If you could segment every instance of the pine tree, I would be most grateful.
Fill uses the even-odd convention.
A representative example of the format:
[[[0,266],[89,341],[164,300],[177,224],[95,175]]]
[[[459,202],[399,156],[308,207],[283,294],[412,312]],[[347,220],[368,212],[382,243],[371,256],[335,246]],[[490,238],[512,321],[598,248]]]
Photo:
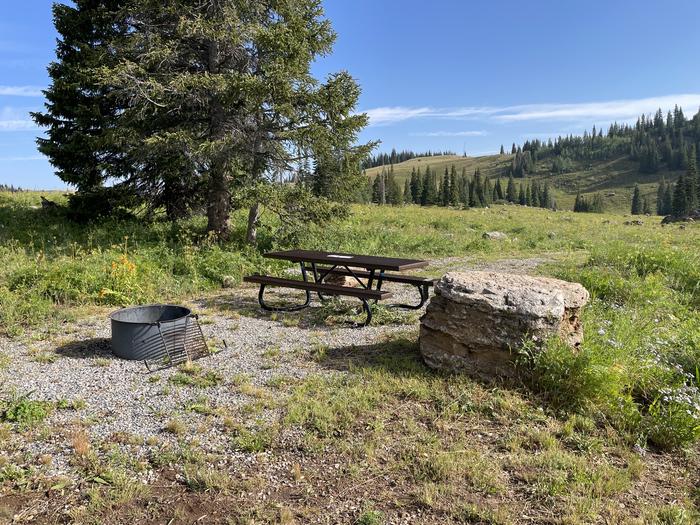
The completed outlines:
[[[516,149],[516,144],[514,143],[513,142],[511,150],[511,154],[516,154],[517,148]]]
[[[506,200],[511,203],[516,202],[517,197],[515,183],[512,174],[509,177],[506,190]]]
[[[437,183],[437,174],[429,169],[431,168],[426,166],[426,171],[423,180],[423,189],[421,201],[421,205],[436,205],[439,201],[439,197]]]
[[[446,207],[450,205],[451,190],[450,185],[450,177],[449,172],[447,166],[445,169],[441,187],[440,189],[441,197],[440,201],[442,206]]]
[[[405,180],[403,194],[403,203],[406,204],[411,204],[413,201],[413,199],[411,191],[411,183],[409,178],[407,177]]]
[[[685,179],[684,175],[682,174],[674,185],[674,189],[672,205],[672,215],[678,218],[687,216],[689,209],[687,199]]]
[[[642,213],[645,215],[649,215],[651,214],[651,210],[649,202],[647,197],[644,197],[642,201]]]
[[[493,200],[496,201],[500,201],[504,199],[504,194],[501,183],[499,176],[494,186],[494,195]]]
[[[460,194],[457,176],[457,172],[455,167],[453,164],[451,167],[449,183],[450,192],[449,199],[449,204],[453,206],[458,206],[460,202]]]
[[[638,215],[642,213],[642,203],[640,193],[640,189],[638,185],[635,185],[632,199],[631,208],[631,215]]]
[[[673,212],[673,186],[670,182],[666,187],[663,199],[663,210],[662,215],[671,215]]]
[[[521,182],[519,186],[518,203],[523,206],[526,205],[527,201],[525,194],[523,183]]]
[[[400,204],[402,200],[401,191],[395,177],[394,168],[393,163],[390,167],[388,174],[386,178],[386,199],[387,203],[392,205],[396,205]]]
[[[500,147],[500,154],[501,156],[505,155],[505,152],[504,147],[502,144]]]
[[[97,93],[118,104],[117,118],[105,127],[110,133],[88,151],[99,158],[101,166],[112,166],[108,153],[116,146],[120,155],[114,160],[115,182],[132,188],[132,195],[154,206],[153,197],[161,198],[171,181],[184,186],[184,195],[201,198],[207,217],[207,230],[223,241],[230,232],[229,217],[236,202],[233,193],[247,193],[249,207],[247,241],[254,244],[261,205],[286,216],[288,227],[280,230],[280,235],[295,235],[288,229],[308,221],[322,222],[342,210],[329,200],[343,198],[361,181],[361,161],[371,151],[373,144],[356,145],[358,132],[367,124],[367,116],[354,112],[361,89],[346,71],[330,75],[321,83],[310,72],[317,57],[330,53],[335,35],[317,0],[296,0],[292,3],[222,1],[208,2],[142,0],[129,2],[124,20],[109,20],[109,28],[119,28],[115,35],[102,29],[92,37],[101,43],[93,66],[81,69],[95,78],[69,78],[79,92],[96,82]],[[283,184],[269,179],[269,173],[283,173],[307,159],[317,166],[310,177],[334,178],[331,183]],[[67,78],[63,73],[53,81],[60,92]],[[317,195],[309,188],[332,189],[335,194]],[[104,4],[93,0],[78,1],[87,5]]]
[[[372,190],[372,195],[371,199],[373,203],[380,204],[381,202],[381,174],[379,174],[373,179]]]
[[[421,204],[422,190],[422,179],[420,171],[420,167],[417,172],[414,167],[411,176],[411,194],[414,204]]]
[[[664,215],[664,198],[666,191],[666,182],[665,177],[663,177],[657,189],[656,214],[659,215]],[[663,117],[661,117],[661,121],[663,124]],[[659,112],[660,115],[660,109]]]
[[[493,193],[492,185],[489,178],[485,176],[483,183],[483,197],[480,198],[483,207],[490,205],[493,201],[492,197]],[[477,188],[478,190],[478,185]]]
[[[540,205],[543,208],[549,209],[552,208],[552,200],[551,196],[548,182],[545,182],[542,194]]]
[[[112,64],[114,58],[109,52],[109,41],[121,35],[126,31],[120,10],[125,4],[125,0],[103,1],[77,0],[74,7],[58,3],[53,4],[53,18],[59,37],[56,50],[57,59],[47,68],[52,84],[45,90],[46,102],[46,111],[31,114],[38,125],[47,127],[48,137],[38,139],[39,151],[48,157],[61,180],[74,186],[80,191],[90,191],[102,186],[109,174],[106,169],[114,170],[115,165],[121,168],[118,150],[104,151],[111,129],[115,124],[121,105],[108,87],[102,85],[94,70],[99,67]]]

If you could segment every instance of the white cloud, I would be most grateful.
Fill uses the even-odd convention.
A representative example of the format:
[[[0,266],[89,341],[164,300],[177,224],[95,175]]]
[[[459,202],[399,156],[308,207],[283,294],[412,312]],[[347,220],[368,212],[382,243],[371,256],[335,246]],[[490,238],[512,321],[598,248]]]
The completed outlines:
[[[37,130],[39,129],[33,121],[27,119],[23,120],[0,120],[0,132],[5,131],[9,132],[12,131],[20,131]]]
[[[35,86],[8,86],[0,85],[0,96],[34,97],[43,97],[42,88]]]
[[[632,99],[585,103],[559,104],[522,105],[504,109],[503,114],[497,114],[494,118],[503,121],[558,120],[619,120],[632,119],[642,114],[654,113],[660,108],[665,111],[677,105],[684,108],[694,114],[700,104],[700,94],[683,94],[637,99]]]
[[[381,107],[368,110],[364,112],[369,116],[371,125],[379,125],[393,123],[424,116],[429,116],[429,112],[433,111],[429,108],[410,108],[397,106],[395,107]]]
[[[424,106],[415,108],[409,107],[381,107],[368,110],[371,125],[384,125],[419,118],[443,118],[452,119],[477,118],[481,120],[492,120],[498,122],[548,121],[611,122],[616,120],[620,122],[636,119],[639,115],[653,113],[660,108],[664,111],[671,109],[676,105],[680,106],[689,114],[694,114],[700,105],[700,94],[680,94],[636,99],[627,99],[597,102],[530,104],[496,107],[492,106],[440,108]]]
[[[36,156],[27,156],[21,157],[23,156],[11,157],[0,157],[0,162],[14,162],[31,161],[42,160],[46,158],[37,154]]]
[[[475,130],[473,131],[439,131],[419,133],[411,133],[411,136],[424,137],[466,137],[483,136],[488,135],[488,132],[481,130]]]

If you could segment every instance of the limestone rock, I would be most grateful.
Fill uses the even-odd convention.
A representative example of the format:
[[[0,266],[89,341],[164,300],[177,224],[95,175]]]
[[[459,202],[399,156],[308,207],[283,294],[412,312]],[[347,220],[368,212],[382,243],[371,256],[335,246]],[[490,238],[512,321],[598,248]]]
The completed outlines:
[[[533,340],[537,346],[552,335],[558,335],[574,348],[582,343],[583,333],[579,315],[581,308],[590,300],[587,290],[579,284],[549,278],[490,272],[475,271],[445,274],[435,286],[435,294],[421,319],[420,348],[425,362],[432,367],[451,371],[460,370],[488,377],[514,374],[514,352],[520,348],[526,338]]]
[[[490,240],[503,240],[507,238],[507,236],[505,233],[497,231],[492,231],[494,232],[486,232],[481,236],[485,239]]]

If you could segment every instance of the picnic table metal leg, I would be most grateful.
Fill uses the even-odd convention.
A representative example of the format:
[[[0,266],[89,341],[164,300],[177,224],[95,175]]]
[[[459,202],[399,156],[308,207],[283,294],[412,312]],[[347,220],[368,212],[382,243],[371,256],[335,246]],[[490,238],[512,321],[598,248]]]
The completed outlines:
[[[264,293],[266,288],[266,284],[261,284],[258,296],[258,300],[261,307],[262,308],[267,311],[274,311],[291,312],[301,310],[309,306],[311,298],[310,292],[306,290],[306,299],[304,303],[300,305],[296,305],[287,307],[280,307],[270,306],[265,303],[264,298]]]
[[[384,276],[384,270],[381,270],[378,277],[376,290],[380,292],[382,287]],[[378,304],[378,299],[374,299],[374,304]],[[371,286],[370,284],[370,288],[371,290]]]
[[[389,307],[398,308],[418,310],[418,309],[422,308],[425,303],[429,297],[429,286],[424,284],[420,285],[415,285],[419,292],[420,296],[420,302],[414,305],[402,304],[394,304],[388,305]]]

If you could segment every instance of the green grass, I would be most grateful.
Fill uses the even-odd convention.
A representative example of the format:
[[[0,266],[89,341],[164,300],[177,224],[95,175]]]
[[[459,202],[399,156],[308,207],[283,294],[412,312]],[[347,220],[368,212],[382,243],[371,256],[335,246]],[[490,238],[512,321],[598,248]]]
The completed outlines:
[[[211,420],[221,416],[231,434],[219,461],[234,451],[270,461],[298,462],[296,494],[310,494],[331,486],[341,501],[345,494],[363,500],[353,520],[376,524],[397,515],[397,508],[419,509],[428,523],[516,523],[526,513],[536,522],[575,523],[692,523],[697,520],[700,497],[683,465],[697,466],[700,423],[700,225],[661,227],[658,218],[646,218],[643,226],[628,226],[620,214],[577,214],[507,206],[468,210],[435,208],[355,206],[353,216],[322,233],[312,230],[303,247],[432,259],[439,262],[422,274],[436,277],[448,270],[495,260],[537,258],[548,261],[536,271],[584,284],[593,296],[584,313],[585,341],[577,352],[551,340],[542,352],[521,353],[521,382],[485,384],[460,376],[443,375],[426,369],[417,351],[416,319],[377,311],[381,323],[410,325],[367,348],[333,348],[320,339],[294,355],[319,367],[343,372],[319,375],[314,373],[289,383],[273,377],[265,390],[243,375],[227,379],[228,387],[238,389],[250,402],[230,411],[199,397],[184,407]],[[30,208],[37,195],[0,196],[0,253],[6,262],[0,269],[0,330],[14,337],[28,335],[63,318],[80,317],[89,309],[145,300],[182,302],[218,290],[225,275],[239,276],[251,271],[282,272],[286,266],[268,261],[242,245],[243,214],[234,215],[234,239],[224,246],[208,243],[200,217],[177,225],[118,222],[77,227]],[[150,461],[154,469],[177,467],[187,491],[233,496],[231,474],[205,466],[226,463],[173,448],[156,451]],[[1,403],[0,444],[5,447],[21,432],[33,432],[55,406],[16,396]],[[195,364],[174,371],[166,387],[198,394],[223,383],[222,377]],[[162,423],[170,441],[199,432],[174,418]],[[11,462],[4,465],[0,454],[0,467],[9,484],[28,476]],[[113,508],[108,490],[92,488],[95,505],[80,508]],[[261,229],[261,252],[270,248],[274,225],[265,215]],[[263,356],[270,367],[289,357],[273,345]],[[330,304],[317,321],[321,327],[332,315],[347,315]],[[508,239],[497,242],[482,239],[484,231],[506,232]],[[259,513],[277,520],[282,510],[266,508]],[[625,167],[613,164],[607,170],[620,170],[619,182],[626,180]],[[371,486],[370,494],[358,496],[354,489]],[[0,368],[11,366],[10,357],[0,357]],[[638,446],[651,450],[646,456],[637,455]],[[305,499],[294,511],[304,512]],[[107,285],[113,293],[99,294]]]

